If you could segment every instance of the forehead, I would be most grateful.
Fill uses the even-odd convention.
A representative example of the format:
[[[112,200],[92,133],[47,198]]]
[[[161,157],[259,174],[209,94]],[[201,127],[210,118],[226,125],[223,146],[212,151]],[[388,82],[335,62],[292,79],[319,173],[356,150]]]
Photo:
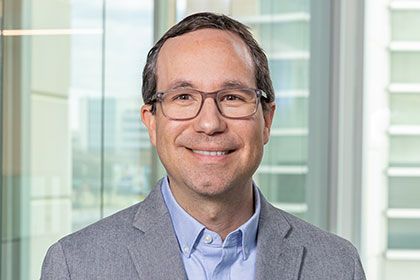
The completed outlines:
[[[229,31],[216,29],[205,28],[191,32],[175,37],[168,39],[164,44],[161,49],[160,53],[168,51],[195,50],[198,48],[203,49],[207,47],[214,48],[229,49],[238,53],[245,56],[249,54],[249,49],[248,47],[239,35]]]
[[[170,78],[184,74],[192,75],[196,74],[208,75],[218,71],[222,74],[228,75],[239,74],[238,68],[242,70],[242,73],[253,75],[254,69],[253,62],[249,48],[241,38],[236,34],[228,31],[213,29],[203,29],[191,32],[167,40],[162,47],[159,53],[157,61],[157,76],[159,85],[159,79]],[[189,77],[180,77],[184,79]]]

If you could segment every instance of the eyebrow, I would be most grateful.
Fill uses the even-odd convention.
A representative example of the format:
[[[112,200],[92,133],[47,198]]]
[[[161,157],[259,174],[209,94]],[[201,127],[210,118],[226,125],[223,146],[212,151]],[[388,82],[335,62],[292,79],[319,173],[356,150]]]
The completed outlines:
[[[176,80],[172,83],[171,83],[169,88],[171,89],[186,88],[196,88],[193,83],[187,80]],[[250,87],[247,85],[243,82],[239,80],[227,80],[222,83],[221,89],[229,88],[244,87]]]
[[[222,88],[227,88],[244,87],[250,87],[241,81],[237,80],[227,80],[229,81],[225,81],[222,85]]]
[[[172,83],[171,83],[169,88],[171,89],[186,88],[194,88],[193,83],[186,80],[176,80]]]

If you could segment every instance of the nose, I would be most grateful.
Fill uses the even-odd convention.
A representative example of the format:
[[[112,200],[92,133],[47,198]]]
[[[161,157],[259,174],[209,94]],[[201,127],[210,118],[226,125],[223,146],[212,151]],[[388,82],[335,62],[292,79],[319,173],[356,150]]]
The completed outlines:
[[[212,135],[223,132],[226,128],[226,123],[224,117],[220,113],[217,108],[216,101],[212,98],[206,98],[204,102],[200,112],[194,120],[194,127],[195,131],[207,134],[208,135]]]

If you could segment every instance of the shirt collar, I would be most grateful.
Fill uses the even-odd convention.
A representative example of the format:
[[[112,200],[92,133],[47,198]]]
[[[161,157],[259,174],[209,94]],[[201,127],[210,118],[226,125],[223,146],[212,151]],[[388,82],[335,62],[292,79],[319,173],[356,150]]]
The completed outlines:
[[[169,211],[174,228],[176,236],[178,240],[181,251],[189,258],[193,248],[205,226],[203,225],[187,213],[176,201],[170,189],[167,174],[162,183],[161,191],[166,205]],[[230,233],[227,237],[225,241],[229,239],[229,235],[233,234],[238,231],[241,232],[242,238],[242,255],[245,260],[249,255],[250,250],[256,246],[256,239],[260,210],[260,194],[255,184],[253,182],[254,194],[254,199],[255,211],[252,217],[245,223],[236,230]]]
[[[251,249],[256,246],[256,238],[258,226],[260,211],[260,197],[259,192],[257,188],[253,182],[254,194],[254,199],[255,211],[252,217],[245,223],[237,229],[242,232],[242,250],[243,258],[246,259],[249,255]]]
[[[176,236],[178,240],[181,251],[188,257],[190,257],[192,249],[195,243],[201,232],[205,227],[191,216],[178,204],[173,195],[170,189],[167,176],[165,176],[162,185],[162,194],[167,207],[169,211],[174,228]]]

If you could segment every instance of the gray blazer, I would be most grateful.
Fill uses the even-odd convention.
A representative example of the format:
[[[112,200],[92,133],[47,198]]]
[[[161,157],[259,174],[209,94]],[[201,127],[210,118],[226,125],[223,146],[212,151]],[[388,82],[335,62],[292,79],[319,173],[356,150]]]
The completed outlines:
[[[161,180],[144,201],[117,213],[68,236],[60,240],[49,248],[42,267],[41,280],[74,279],[119,279],[186,279],[180,251],[168,211],[161,193]],[[347,241],[337,236],[322,230],[302,220],[272,206],[261,195],[261,210],[257,241],[256,279],[264,280],[269,279],[335,279],[366,279],[356,249]]]

